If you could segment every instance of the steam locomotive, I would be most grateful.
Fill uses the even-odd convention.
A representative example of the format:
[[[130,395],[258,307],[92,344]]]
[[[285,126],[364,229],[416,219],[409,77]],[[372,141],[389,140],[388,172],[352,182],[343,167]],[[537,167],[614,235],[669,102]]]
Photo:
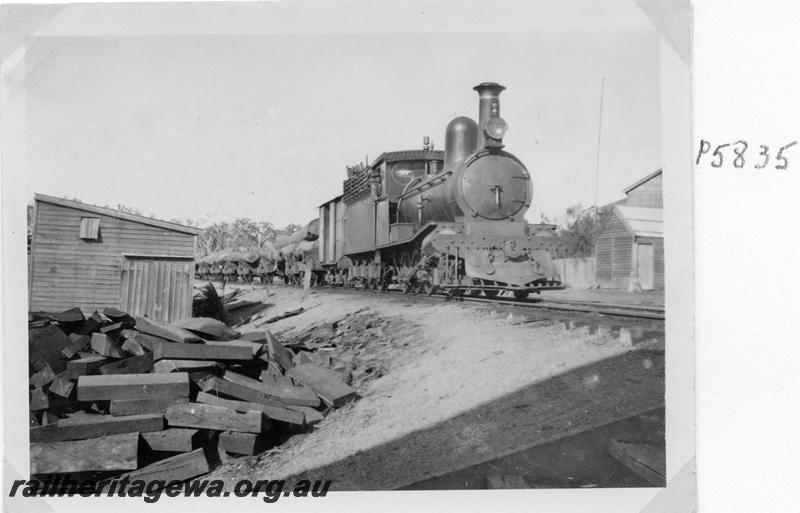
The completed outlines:
[[[317,254],[301,267],[314,273],[318,282],[354,284],[370,288],[386,287],[389,282],[429,293],[442,292],[492,297],[509,290],[519,299],[546,289],[564,288],[552,257],[563,256],[569,251],[570,242],[556,235],[554,225],[527,223],[523,217],[531,205],[533,190],[530,173],[520,160],[504,149],[503,139],[509,126],[500,116],[500,94],[506,87],[496,83],[481,83],[473,88],[479,94],[479,122],[467,117],[456,117],[446,127],[444,151],[436,151],[426,136],[422,150],[384,152],[370,165],[348,170],[342,194],[320,205],[316,244]]]

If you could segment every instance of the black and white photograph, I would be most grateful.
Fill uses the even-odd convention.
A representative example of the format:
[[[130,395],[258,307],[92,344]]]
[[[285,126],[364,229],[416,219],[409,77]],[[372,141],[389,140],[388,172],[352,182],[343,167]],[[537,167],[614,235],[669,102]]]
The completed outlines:
[[[648,0],[332,2],[289,2],[3,5],[2,145],[4,237],[4,323],[20,335],[5,351],[5,500],[15,512],[35,498],[60,511],[61,494],[73,509],[108,507],[93,498],[116,496],[124,509],[194,503],[212,510],[218,496],[234,507],[321,506],[345,492],[399,492],[369,497],[391,502],[433,491],[482,491],[453,497],[506,511],[555,500],[567,511],[650,511],[691,511],[695,508],[693,239],[691,10],[689,2]]]

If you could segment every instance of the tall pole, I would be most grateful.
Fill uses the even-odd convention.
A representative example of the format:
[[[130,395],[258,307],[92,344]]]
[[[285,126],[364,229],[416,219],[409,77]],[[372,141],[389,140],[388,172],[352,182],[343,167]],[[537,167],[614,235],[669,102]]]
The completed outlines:
[[[599,178],[600,172],[600,149],[602,129],[603,97],[604,99],[604,82],[605,78],[604,75],[601,79],[600,104],[599,112],[597,145],[596,164],[595,188],[594,205],[596,211],[598,204]]]

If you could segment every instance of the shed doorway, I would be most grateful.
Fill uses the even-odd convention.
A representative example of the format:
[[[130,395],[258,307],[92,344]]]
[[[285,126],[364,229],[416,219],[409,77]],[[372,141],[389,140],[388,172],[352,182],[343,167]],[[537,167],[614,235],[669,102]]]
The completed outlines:
[[[636,243],[637,259],[637,273],[640,286],[644,290],[654,290],[654,266],[655,246],[651,243]]]
[[[122,264],[120,308],[132,315],[145,315],[154,319],[170,322],[191,317],[194,267],[193,259],[183,257],[124,255]]]

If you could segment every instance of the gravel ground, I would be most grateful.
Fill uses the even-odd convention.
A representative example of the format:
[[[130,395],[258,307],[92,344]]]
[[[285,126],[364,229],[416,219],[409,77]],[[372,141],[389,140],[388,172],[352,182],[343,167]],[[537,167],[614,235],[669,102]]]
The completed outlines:
[[[630,293],[624,290],[592,289],[567,289],[563,290],[544,291],[538,297],[545,301],[548,299],[558,299],[580,301],[598,301],[617,304],[622,304],[654,306],[659,306],[663,307],[665,303],[664,291],[646,291],[635,293]]]
[[[279,447],[255,457],[238,460],[219,468],[211,477],[235,480],[245,476],[274,479],[285,478],[338,462],[419,432],[438,430],[453,420],[532,389],[538,383],[553,383],[552,378],[578,371],[585,366],[631,352],[634,348],[610,334],[590,334],[586,328],[568,331],[561,325],[516,324],[514,317],[494,310],[461,303],[417,302],[398,294],[356,294],[328,290],[311,291],[274,286],[256,288],[241,297],[274,305],[238,329],[245,331],[256,329],[265,318],[303,306],[305,313],[265,326],[284,337],[319,323],[335,321],[350,313],[363,310],[394,321],[393,345],[387,349],[388,374],[366,383],[359,390],[360,400],[331,413],[310,433],[295,436]],[[465,431],[459,433],[460,445],[448,449],[451,454],[469,453],[494,434],[484,428],[476,432],[465,425]],[[579,378],[585,390],[591,390],[600,377],[595,373]],[[349,489],[383,487],[382,482],[361,483],[356,479],[350,483]],[[591,395],[593,402],[598,399],[593,393],[573,400],[582,403]],[[497,415],[498,411],[489,407],[485,414]],[[649,345],[663,351],[661,342]],[[632,403],[629,409],[634,412],[640,406]],[[375,468],[373,473],[381,474],[381,468]],[[619,409],[615,402],[608,407]]]

